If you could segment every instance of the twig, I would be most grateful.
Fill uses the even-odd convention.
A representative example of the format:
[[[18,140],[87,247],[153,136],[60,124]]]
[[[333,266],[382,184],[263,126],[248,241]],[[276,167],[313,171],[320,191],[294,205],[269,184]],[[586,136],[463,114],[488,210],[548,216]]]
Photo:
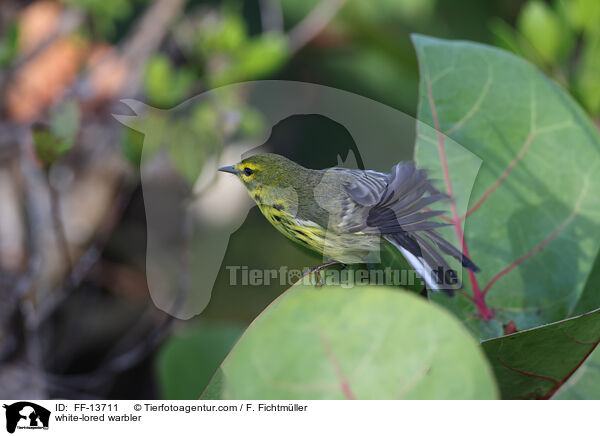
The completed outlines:
[[[17,298],[21,298],[29,292],[41,268],[41,262],[42,234],[46,227],[41,210],[41,206],[44,202],[42,193],[37,185],[36,181],[40,180],[41,176],[36,164],[32,161],[33,150],[31,132],[22,134],[19,143],[19,149],[20,165],[23,176],[22,180],[25,196],[25,203],[26,215],[28,222],[28,260],[26,270],[21,276],[15,287],[15,291]]]
[[[66,273],[67,286],[70,288],[74,287],[71,281],[71,273],[73,266],[68,243],[61,215],[59,194],[53,185],[48,173],[46,180],[48,185],[49,193],[51,219],[58,248],[61,253],[67,274]]]
[[[128,64],[127,72],[127,77],[121,91],[127,92],[130,95],[134,95],[138,92],[142,82],[143,72],[147,61],[151,54],[155,52],[161,43],[167,32],[171,23],[177,18],[184,6],[187,0],[156,0],[146,11],[137,24],[132,34],[128,36],[121,49],[121,57]]]
[[[283,22],[283,15],[281,5],[279,0],[259,0],[262,29],[262,33],[269,32],[283,33],[284,29]]]
[[[290,52],[293,55],[294,54],[313,39],[318,36],[344,5],[347,0],[323,0],[299,23],[288,33]]]

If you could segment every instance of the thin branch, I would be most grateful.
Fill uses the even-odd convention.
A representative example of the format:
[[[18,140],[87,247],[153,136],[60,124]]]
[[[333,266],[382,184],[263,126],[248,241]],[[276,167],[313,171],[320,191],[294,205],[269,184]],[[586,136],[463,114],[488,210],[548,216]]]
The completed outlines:
[[[344,5],[347,0],[323,0],[299,23],[288,33],[290,51],[293,55],[323,31],[323,30],[335,16]]]
[[[126,70],[127,74],[120,87],[117,96],[123,93],[132,96],[138,93],[142,83],[144,69],[149,58],[159,47],[173,21],[177,18],[183,9],[187,0],[156,0],[144,13],[120,47],[119,54],[109,53],[102,58],[87,75],[80,79],[74,87],[77,93],[84,98],[88,97],[92,89],[91,79],[102,72],[106,65],[110,65],[114,62],[122,62],[127,66]]]
[[[170,25],[177,17],[181,12],[187,0],[156,0],[148,9],[137,24],[133,34],[128,37],[122,49],[122,56],[127,62],[129,67],[128,78],[123,89],[131,93],[136,93],[140,85],[143,71],[145,67],[146,62],[150,56],[159,46],[168,31]]]
[[[71,258],[70,252],[65,230],[62,219],[60,207],[60,200],[59,193],[53,185],[48,173],[47,175],[47,182],[49,191],[50,209],[51,216],[53,227],[58,249],[62,256],[66,271],[67,271],[66,278],[68,287],[72,287],[71,278],[71,273],[73,266],[73,262]]]
[[[19,149],[20,169],[23,175],[22,182],[25,198],[25,208],[27,220],[28,236],[28,260],[26,270],[21,276],[15,286],[15,293],[18,298],[23,298],[30,290],[41,269],[42,256],[41,252],[43,243],[42,241],[43,233],[47,227],[41,209],[44,202],[44,195],[39,186],[39,181],[43,178],[33,159],[33,149],[31,133],[23,131],[19,139]]]
[[[262,28],[262,33],[269,32],[283,33],[284,30],[283,15],[282,9],[279,0],[259,0],[260,12]]]

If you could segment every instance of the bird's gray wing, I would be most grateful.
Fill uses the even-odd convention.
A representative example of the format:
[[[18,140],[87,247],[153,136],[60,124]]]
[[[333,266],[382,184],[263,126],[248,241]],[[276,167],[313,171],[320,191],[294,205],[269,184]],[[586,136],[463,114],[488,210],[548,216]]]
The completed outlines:
[[[392,175],[369,170],[364,171],[358,170],[346,170],[349,179],[345,187],[346,194],[350,195],[351,199],[360,205],[366,207],[371,207],[378,203],[383,193],[391,180]]]
[[[418,272],[426,281],[430,289],[444,289],[450,293],[455,286],[448,288],[438,286],[430,280],[431,272],[440,267],[446,272],[450,267],[439,251],[452,256],[461,261],[462,265],[474,271],[478,271],[477,266],[450,243],[433,230],[450,224],[432,221],[444,211],[426,209],[429,205],[449,197],[434,188],[425,170],[417,169],[413,162],[401,162],[394,167],[391,174],[379,178],[380,182],[386,181],[386,185],[382,190],[378,184],[363,182],[364,178],[357,175],[352,182],[346,185],[346,192],[352,205],[347,206],[349,216],[343,222],[347,231],[358,232],[369,234],[380,234],[397,247]]]
[[[369,209],[377,203],[389,182],[391,175],[378,172],[340,168],[330,168],[321,172],[321,178],[315,189],[315,200],[321,208],[327,211],[328,228],[333,231],[341,233],[354,233],[364,228]]]
[[[441,215],[444,211],[424,211],[425,207],[448,197],[435,189],[428,178],[425,170],[416,168],[413,162],[401,162],[392,169],[391,179],[380,199],[370,210],[367,219],[367,228],[365,232],[385,233],[408,232],[422,230],[428,230],[448,224],[430,221],[433,217]]]
[[[448,197],[436,190],[428,179],[425,171],[416,169],[413,162],[401,162],[394,167],[391,174],[386,174],[369,171],[360,171],[354,170],[345,184],[345,190],[349,197],[344,209],[345,215],[354,215],[343,220],[344,230],[351,232],[360,232],[372,234],[382,234],[423,230],[430,230],[446,224],[430,221],[430,219],[443,213],[442,211],[422,211],[426,206]]]

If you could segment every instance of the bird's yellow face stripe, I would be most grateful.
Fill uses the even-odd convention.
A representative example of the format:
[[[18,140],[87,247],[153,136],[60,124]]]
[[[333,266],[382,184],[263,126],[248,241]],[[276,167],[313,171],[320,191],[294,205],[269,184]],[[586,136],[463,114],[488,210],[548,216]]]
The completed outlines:
[[[259,168],[258,166],[252,163],[247,162],[247,163],[240,162],[233,167],[238,171],[238,173],[240,178],[245,182],[250,182],[255,177],[255,173]]]

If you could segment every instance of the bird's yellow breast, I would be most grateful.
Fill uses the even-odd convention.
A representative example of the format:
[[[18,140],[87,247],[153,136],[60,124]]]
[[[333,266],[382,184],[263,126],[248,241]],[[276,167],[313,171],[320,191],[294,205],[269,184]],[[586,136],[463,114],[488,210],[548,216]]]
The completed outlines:
[[[379,236],[352,233],[342,234],[326,229],[314,222],[307,220],[302,220],[288,213],[283,206],[277,204],[271,205],[259,204],[260,210],[270,223],[278,230],[291,240],[321,254],[326,258],[336,260],[348,264],[359,263],[363,262],[369,253],[379,251],[380,240]]]
[[[273,226],[287,237],[292,240],[311,249],[319,252],[323,251],[324,240],[326,231],[322,227],[315,223],[308,221],[299,220],[290,214],[284,209],[276,205],[272,206],[268,205],[259,205],[261,212]]]

